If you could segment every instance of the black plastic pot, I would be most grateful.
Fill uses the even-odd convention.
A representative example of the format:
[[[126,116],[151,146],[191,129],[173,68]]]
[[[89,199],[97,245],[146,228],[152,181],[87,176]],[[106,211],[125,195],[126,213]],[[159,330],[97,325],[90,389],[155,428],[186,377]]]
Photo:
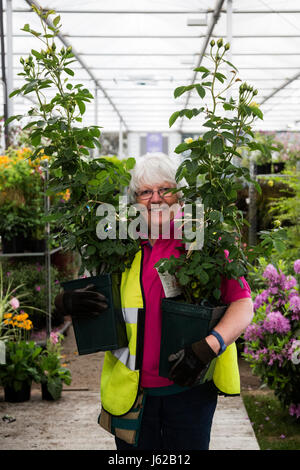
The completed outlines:
[[[163,377],[168,377],[170,366],[168,359],[169,355],[178,351],[189,345],[206,337],[224,314],[228,306],[223,306],[213,307],[203,300],[201,305],[190,304],[166,298],[162,300],[162,329],[160,355],[159,375]]]
[[[27,382],[23,382],[22,385],[21,389],[17,391],[13,387],[7,386],[4,387],[4,397],[5,401],[10,402],[22,402],[30,400],[31,392],[31,386],[32,385]]]
[[[1,237],[2,239],[2,250],[3,254],[12,253],[23,253],[26,249],[26,240],[24,236],[22,235],[18,235],[10,239],[7,239],[3,233]]]
[[[118,276],[107,274],[89,277],[62,283],[64,290],[71,290],[83,288],[93,283],[97,288],[99,292],[105,295],[108,301],[108,309],[96,317],[88,318],[73,319],[73,326],[79,355],[84,355],[102,351],[112,350],[127,346],[128,343],[126,333],[126,329],[121,307],[120,296],[120,288]]]
[[[48,390],[48,386],[47,383],[42,383],[41,385],[42,399],[44,400],[51,401],[55,401],[55,399]]]

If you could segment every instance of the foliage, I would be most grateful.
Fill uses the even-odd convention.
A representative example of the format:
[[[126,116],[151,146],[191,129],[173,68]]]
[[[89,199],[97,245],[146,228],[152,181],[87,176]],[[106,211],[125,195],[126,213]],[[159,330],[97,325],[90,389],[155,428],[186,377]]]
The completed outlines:
[[[40,264],[39,262],[31,263],[15,260],[2,261],[3,279],[3,288],[7,289],[9,285],[14,286],[19,286],[18,290],[19,294],[31,299],[31,306],[38,310],[33,310],[32,315],[32,320],[36,328],[45,321],[44,320],[47,308],[46,301],[46,289],[45,268],[44,264]],[[59,277],[59,273],[55,267],[51,265],[50,269],[51,281],[51,297],[52,313],[54,310],[54,302],[55,296],[60,292]]]
[[[74,85],[68,82],[68,76],[75,75],[70,65],[75,61],[71,47],[57,49],[55,39],[59,32],[60,17],[51,9],[45,13],[33,5],[32,7],[41,19],[42,32],[34,31],[27,23],[22,29],[41,41],[43,49],[39,51],[33,49],[27,59],[21,58],[23,69],[21,75],[26,83],[9,96],[34,94],[39,103],[28,111],[28,116],[31,120],[23,129],[29,128],[31,144],[34,148],[32,159],[39,158],[42,151],[49,156],[50,175],[49,194],[70,190],[70,197],[66,204],[55,204],[49,219],[57,228],[56,238],[65,249],[78,250],[82,257],[82,270],[85,268],[96,273],[103,271],[110,272],[123,271],[127,262],[136,254],[137,242],[131,239],[99,240],[96,234],[97,215],[96,208],[104,202],[118,206],[120,196],[130,180],[129,170],[134,166],[134,159],[128,159],[124,165],[117,165],[105,158],[90,158],[90,150],[99,148],[100,126],[79,126],[86,109],[86,104],[90,103],[94,96],[81,84]],[[55,92],[55,96],[47,101],[43,93],[44,88],[50,88]],[[55,16],[51,25],[47,26],[43,20],[50,20],[53,14]],[[20,119],[24,116],[18,115],[10,119]]]
[[[275,135],[267,133],[261,132],[256,132],[254,135],[255,141],[257,144],[257,148],[250,153],[249,149],[242,147],[241,150],[243,157],[242,163],[246,166],[249,165],[250,154],[254,161],[258,165],[263,165],[267,163],[282,162],[281,154],[283,147],[279,139],[277,139]]]
[[[263,276],[266,288],[257,295],[254,302],[254,308],[255,314],[253,323],[247,327],[244,336],[245,343],[244,356],[251,366],[255,374],[259,376],[275,393],[282,405],[289,408],[290,413],[300,417],[300,377],[298,372],[300,349],[300,331],[299,327],[300,313],[299,281],[300,267],[300,260],[296,260],[294,264],[294,270],[298,280],[293,276],[286,276],[281,270],[270,264],[266,266]]]
[[[300,443],[299,425],[281,406],[278,400],[271,392],[262,394],[250,393],[243,393],[243,399],[249,418],[254,430],[260,449],[261,450],[298,450]]]
[[[47,341],[46,350],[45,348],[39,357],[39,370],[41,383],[47,385],[47,389],[54,400],[58,399],[61,395],[63,384],[70,385],[72,380],[70,370],[65,367],[61,362],[62,355],[61,354],[61,342],[63,338],[63,335],[58,335],[51,332],[50,337]]]
[[[26,291],[20,292],[23,287],[22,284],[13,286],[12,280],[6,280],[3,271],[2,265],[0,262],[0,339],[4,341],[11,339],[15,340],[26,339],[28,336],[26,332],[31,329],[32,323],[28,321],[24,322],[28,317],[19,319],[14,317],[18,316],[19,312],[22,316],[25,314],[24,309],[28,310],[32,310],[32,307],[24,304],[24,298],[26,298],[28,294]],[[12,318],[14,318],[15,325],[11,325]]]
[[[19,234],[23,234],[26,238],[30,235],[35,238],[42,238],[43,234],[43,227],[44,199],[43,201],[44,182],[39,160],[34,163],[30,161],[30,149],[24,148],[17,150],[10,148],[5,155],[0,156],[0,232],[8,240]]]
[[[5,387],[8,386],[13,387],[16,392],[22,389],[22,383],[26,382],[26,383],[31,384],[32,380],[39,383],[39,374],[37,366],[37,358],[43,349],[36,345],[34,341],[20,340],[22,341],[8,341],[6,344],[6,364],[0,364],[0,384]]]
[[[251,129],[251,125],[256,118],[262,119],[262,113],[257,104],[252,101],[257,92],[252,86],[242,82],[238,90],[238,99],[224,98],[224,93],[241,80],[237,78],[237,69],[224,58],[230,44],[223,45],[223,41],[219,38],[215,52],[215,41],[211,40],[209,57],[213,66],[211,70],[203,66],[194,70],[203,74],[201,83],[176,88],[174,92],[175,99],[188,91],[195,90],[203,101],[208,93],[212,104],[198,108],[178,110],[170,118],[170,127],[180,117],[184,116],[190,119],[195,116],[202,115],[204,119],[201,125],[207,130],[198,140],[187,139],[174,150],[178,155],[189,150],[189,155],[183,160],[177,172],[177,182],[185,178],[188,185],[182,188],[184,202],[193,206],[200,202],[204,207],[204,244],[203,249],[180,253],[179,258],[162,259],[156,265],[162,273],[166,271],[176,276],[179,283],[182,287],[185,298],[188,302],[197,303],[204,298],[214,303],[219,302],[221,294],[220,289],[222,277],[237,279],[246,274],[249,260],[244,253],[242,245],[242,229],[245,223],[242,211],[238,210],[236,203],[238,190],[242,188],[242,182],[252,182],[260,192],[260,188],[256,181],[252,181],[248,169],[234,164],[234,158],[241,158],[239,150],[242,146],[250,151],[254,151],[260,148]],[[264,251],[273,244],[272,237],[263,235]],[[227,78],[219,69],[229,64],[231,76]],[[258,256],[259,246],[248,257]],[[197,230],[197,224],[193,229]]]
[[[300,173],[296,171],[297,172],[287,172],[288,178],[281,179],[289,188],[292,193],[292,197],[287,197],[283,196],[271,201],[269,211],[273,218],[277,219],[285,229],[287,237],[286,240],[286,251],[288,259],[292,259],[300,256],[300,181]]]

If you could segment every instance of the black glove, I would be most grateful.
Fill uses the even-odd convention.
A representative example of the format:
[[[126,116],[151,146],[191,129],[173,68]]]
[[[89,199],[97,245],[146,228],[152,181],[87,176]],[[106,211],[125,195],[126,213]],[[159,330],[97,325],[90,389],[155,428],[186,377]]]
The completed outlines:
[[[200,374],[215,357],[217,356],[208,344],[206,340],[204,338],[198,342],[196,342],[191,345],[185,347],[176,353],[169,356],[168,360],[173,363],[169,373],[169,379],[181,386],[191,386],[195,384]]]
[[[95,286],[91,284],[84,288],[75,290],[65,291],[62,295],[62,303],[65,314],[70,315],[75,318],[81,318],[94,317],[100,314],[108,308],[107,300],[105,296],[97,291]]]

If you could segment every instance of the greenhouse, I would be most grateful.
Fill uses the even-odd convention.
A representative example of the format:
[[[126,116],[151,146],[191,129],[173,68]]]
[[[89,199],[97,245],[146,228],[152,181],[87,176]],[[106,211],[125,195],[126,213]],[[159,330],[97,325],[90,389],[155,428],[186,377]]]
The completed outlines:
[[[297,0],[196,0],[114,1],[0,0],[1,95],[0,99],[0,450],[105,450],[104,461],[114,465],[128,463],[121,451],[130,450],[137,465],[186,464],[198,462],[199,450],[300,450],[300,116],[300,9]]]

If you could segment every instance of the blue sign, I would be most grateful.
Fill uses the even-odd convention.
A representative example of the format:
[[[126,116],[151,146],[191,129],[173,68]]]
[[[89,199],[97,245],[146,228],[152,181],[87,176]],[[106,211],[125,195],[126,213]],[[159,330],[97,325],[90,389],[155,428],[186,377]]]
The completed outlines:
[[[158,133],[148,133],[146,139],[146,152],[149,153],[158,152],[162,152],[163,150],[163,138],[162,134]]]

